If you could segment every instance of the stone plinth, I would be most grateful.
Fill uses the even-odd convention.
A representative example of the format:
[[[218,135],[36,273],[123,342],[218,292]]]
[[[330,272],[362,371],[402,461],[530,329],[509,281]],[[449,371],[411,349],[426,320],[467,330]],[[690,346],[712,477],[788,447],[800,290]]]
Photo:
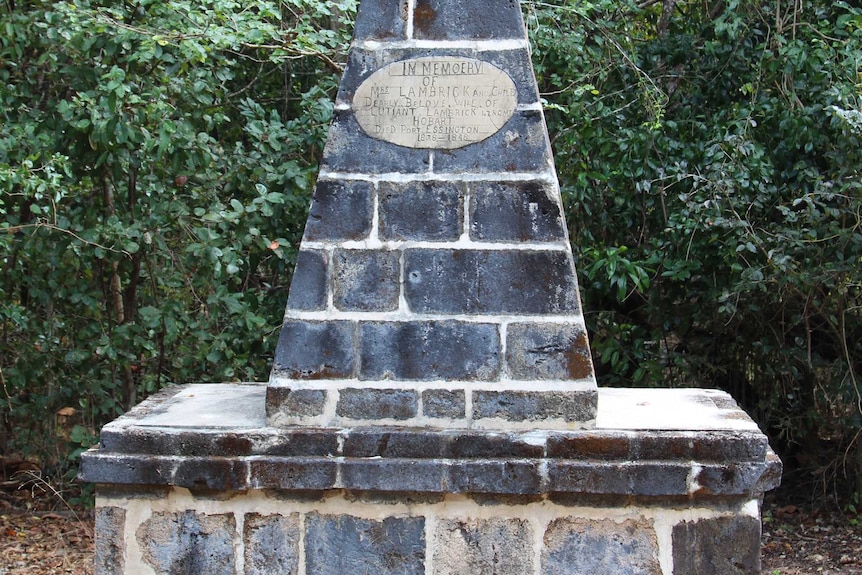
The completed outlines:
[[[600,390],[596,429],[511,431],[443,430],[400,427],[321,428],[274,428],[266,425],[263,383],[178,386],[151,398],[103,429],[100,446],[83,454],[82,479],[97,483],[97,574],[110,575],[141,573],[301,573],[319,575],[365,572],[403,574],[530,574],[635,573],[690,575],[759,573],[760,497],[778,483],[781,467],[762,433],[726,393],[704,390]]]
[[[266,398],[269,425],[340,426],[373,425],[472,429],[589,428],[596,419],[596,386],[560,194],[519,2],[482,0],[365,0],[361,5],[310,212],[300,250]]]

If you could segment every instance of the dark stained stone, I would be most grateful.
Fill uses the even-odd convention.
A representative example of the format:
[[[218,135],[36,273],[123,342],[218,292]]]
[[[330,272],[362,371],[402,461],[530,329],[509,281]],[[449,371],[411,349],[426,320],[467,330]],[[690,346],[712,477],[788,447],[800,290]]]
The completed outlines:
[[[415,321],[411,322],[367,322],[361,325],[361,364],[360,379],[438,380],[451,380],[472,379],[485,381],[495,379],[499,369],[499,333],[496,325],[453,321]]]
[[[325,308],[327,299],[327,258],[325,252],[313,250],[300,250],[297,257],[297,261],[291,281],[287,306],[292,309],[303,310],[320,310]]]
[[[761,571],[760,550],[761,524],[759,518],[743,515],[680,522],[673,527],[673,575],[759,575]]]
[[[566,237],[558,191],[555,186],[547,182],[534,181],[530,182],[477,182],[471,186],[470,227],[470,235],[472,239],[482,241],[564,241]]]
[[[413,18],[414,36],[418,39],[443,40],[517,39],[525,39],[525,31],[519,2],[515,0],[475,0],[468,2],[460,0],[417,0]]]
[[[333,255],[333,301],[336,308],[345,311],[391,311],[398,308],[400,284],[400,252],[380,250],[354,250],[336,249]]]
[[[400,420],[409,419],[416,416],[418,411],[418,392],[412,390],[390,389],[348,388],[340,390],[339,398],[336,411],[339,416],[351,419],[393,419]]]
[[[411,311],[422,313],[509,314],[549,314],[576,313],[579,308],[577,288],[570,254],[563,251],[506,250],[422,249],[405,249],[405,296]]]
[[[463,219],[463,192],[459,185],[453,183],[433,182],[413,182],[405,184],[381,183],[379,188],[380,238],[385,241],[397,240],[430,241],[456,240],[460,237]]]
[[[312,202],[304,233],[304,240],[358,240],[366,237],[371,230],[372,208],[372,187],[370,183],[362,181],[347,181],[323,179],[318,181]]]
[[[351,377],[355,368],[354,341],[355,323],[346,321],[315,322],[296,320],[284,321],[276,350],[273,368],[273,374],[294,379],[322,379]]]

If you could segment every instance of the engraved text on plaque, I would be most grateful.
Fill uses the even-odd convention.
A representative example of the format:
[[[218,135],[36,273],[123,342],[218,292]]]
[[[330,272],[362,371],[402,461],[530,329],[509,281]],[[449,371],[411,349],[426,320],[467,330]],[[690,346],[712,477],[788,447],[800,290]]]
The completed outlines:
[[[370,76],[357,88],[353,101],[353,110],[360,126],[369,136],[399,145],[414,148],[454,149],[484,140],[499,131],[514,113],[517,102],[516,88],[511,78],[503,71],[487,62],[463,57],[440,56],[409,59],[387,65]]]

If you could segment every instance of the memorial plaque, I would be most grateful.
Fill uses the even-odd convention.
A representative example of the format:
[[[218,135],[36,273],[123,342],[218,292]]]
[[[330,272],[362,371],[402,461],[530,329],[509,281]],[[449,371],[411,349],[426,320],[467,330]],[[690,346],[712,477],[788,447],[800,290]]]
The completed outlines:
[[[370,76],[356,90],[353,100],[353,109],[360,127],[371,137],[410,148],[455,149],[484,140],[499,131],[513,115],[517,102],[517,91],[513,81],[504,71],[487,62],[463,57],[439,56],[408,59],[387,65]]]

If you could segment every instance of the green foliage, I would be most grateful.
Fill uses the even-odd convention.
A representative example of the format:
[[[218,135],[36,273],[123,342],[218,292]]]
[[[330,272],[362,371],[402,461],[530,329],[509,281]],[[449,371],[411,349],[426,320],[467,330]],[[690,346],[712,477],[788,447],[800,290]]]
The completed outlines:
[[[1,452],[16,451],[61,464],[68,448],[57,444],[56,411],[66,406],[78,409],[68,437],[73,458],[94,439],[97,428],[145,395],[172,382],[265,379],[286,297],[289,275],[331,113],[334,94],[347,45],[354,2],[212,0],[207,2],[8,2],[0,6],[0,298]]]
[[[752,412],[788,455],[817,470],[825,482],[845,469],[852,477],[854,462],[843,455],[862,427],[862,122],[862,10],[848,3],[819,1],[803,5],[739,0],[711,3],[688,1],[639,3],[600,0],[593,2],[531,2],[528,21],[536,48],[540,89],[554,104],[547,112],[584,292],[586,314],[601,381],[617,385],[716,386],[728,390]]]

